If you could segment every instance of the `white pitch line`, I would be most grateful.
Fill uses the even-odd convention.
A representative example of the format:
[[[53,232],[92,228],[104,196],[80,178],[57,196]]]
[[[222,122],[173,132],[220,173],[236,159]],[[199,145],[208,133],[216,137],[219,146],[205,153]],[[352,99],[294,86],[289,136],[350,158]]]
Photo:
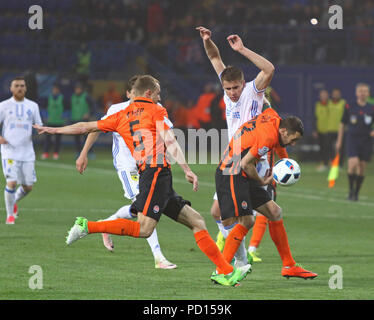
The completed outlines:
[[[291,190],[287,191],[283,190],[277,189],[277,194],[282,195],[295,197],[304,199],[313,200],[325,201],[343,204],[357,205],[369,207],[374,207],[374,202],[369,202],[364,201],[352,202],[344,199],[336,198],[330,198],[324,197],[310,193],[309,189],[304,193],[298,193]],[[37,162],[37,165],[53,168],[57,168],[71,170],[76,170],[75,166],[66,164],[46,162]],[[100,168],[90,167],[87,172],[94,172],[98,173],[115,175],[115,169],[104,169]],[[199,186],[207,187],[215,189],[215,184],[211,182],[199,181]],[[173,182],[178,183],[188,183],[183,179],[173,178]]]

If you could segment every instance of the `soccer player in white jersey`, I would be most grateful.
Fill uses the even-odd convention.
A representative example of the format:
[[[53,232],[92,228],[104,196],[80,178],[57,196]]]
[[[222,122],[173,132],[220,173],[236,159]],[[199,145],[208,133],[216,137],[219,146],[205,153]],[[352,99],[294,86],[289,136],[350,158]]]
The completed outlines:
[[[122,137],[117,132],[113,132],[113,142],[112,147],[113,163],[123,187],[124,192],[124,196],[134,202],[139,191],[139,177],[136,163],[131,154]],[[159,243],[156,229],[154,229],[153,233],[147,240],[154,256],[155,264],[155,268],[166,269],[173,269],[178,266],[168,261],[163,254]],[[100,132],[89,133],[80,155],[76,161],[76,167],[79,172],[83,173],[87,166],[88,160],[88,152],[100,134]],[[135,75],[128,81],[127,88],[127,93],[128,101],[112,105],[107,112],[103,119],[126,108],[131,103],[132,95],[132,87],[139,76]],[[128,219],[134,218],[130,212],[130,205],[126,205],[122,207],[115,213],[105,220],[114,220],[119,218]],[[112,252],[114,248],[113,242],[109,234],[104,233],[102,234],[104,246]]]
[[[231,66],[226,67],[221,58],[219,51],[217,47],[211,38],[211,31],[204,27],[197,27],[203,42],[206,53],[213,67],[220,79],[224,92],[224,100],[226,107],[226,118],[228,129],[229,142],[236,130],[244,123],[259,115],[263,110],[265,90],[270,83],[274,74],[275,68],[271,62],[249,49],[245,47],[241,39],[238,35],[231,35],[227,37],[227,40],[233,50],[241,54],[255,65],[261,70],[258,74],[255,79],[249,82],[245,82],[244,75],[241,69]],[[280,221],[272,222],[272,239],[276,246],[283,262],[282,276],[289,277],[312,278],[316,277],[316,274],[304,269],[293,260],[288,243],[288,239],[283,222],[283,218]],[[235,224],[224,226],[221,221],[221,213],[219,208],[217,195],[215,194],[211,212],[212,216],[216,220],[221,236],[226,237]],[[235,265],[238,266],[248,264],[248,257],[245,245],[245,240],[243,240],[235,256]],[[267,158],[267,153],[264,149],[264,154],[258,166],[259,175],[263,177],[270,172],[270,167]],[[222,245],[217,240],[217,245],[222,248],[225,240],[221,239]]]
[[[245,47],[242,42],[241,38],[237,35],[230,35],[227,39],[232,49],[240,53],[254,64],[261,70],[255,79],[250,82],[245,83],[243,72],[238,68],[231,66],[226,67],[221,58],[218,48],[211,39],[211,31],[203,27],[196,28],[200,33],[204,46],[207,55],[221,81],[222,86],[224,90],[224,100],[226,107],[226,118],[228,129],[228,141],[230,141],[234,133],[242,124],[258,115],[262,112],[264,93],[267,87],[270,83],[274,73],[274,65],[266,59]],[[235,225],[228,226],[224,226],[220,219],[221,214],[218,203],[217,195],[215,193],[213,204],[211,210],[212,215],[215,220],[222,235],[225,237]],[[248,260],[244,242],[243,240],[235,256],[235,264],[246,264]],[[261,160],[264,164],[262,167],[268,166],[266,156]]]
[[[0,102],[0,124],[2,124],[2,133],[0,137],[2,164],[3,171],[6,181],[4,196],[7,215],[6,224],[14,224],[18,215],[18,211],[16,203],[26,196],[32,189],[33,185],[36,181],[35,164],[35,154],[32,141],[32,125],[37,124],[42,125],[38,104],[25,98],[26,90],[26,83],[24,77],[16,77],[11,81],[10,90],[12,94],[11,98],[4,101]]]

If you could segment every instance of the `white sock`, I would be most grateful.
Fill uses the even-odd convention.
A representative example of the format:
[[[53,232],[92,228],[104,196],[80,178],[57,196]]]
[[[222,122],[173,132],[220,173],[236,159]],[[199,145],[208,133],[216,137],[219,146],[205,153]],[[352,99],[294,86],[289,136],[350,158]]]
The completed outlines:
[[[238,249],[235,254],[235,259],[241,261],[245,263],[248,262],[247,255],[247,253],[245,245],[245,237],[244,237]],[[225,227],[226,231],[228,231],[228,233],[235,227],[236,223],[233,224],[233,225]]]
[[[27,195],[27,191],[26,193],[22,186],[19,186],[15,193],[15,202],[17,202],[24,198]]]
[[[15,195],[16,189],[11,189],[7,187],[5,187],[4,194],[5,203],[7,215],[7,217],[12,216],[13,216],[13,212],[15,201]]]
[[[125,219],[132,219],[133,217],[131,216],[130,209],[131,206],[130,205],[126,205],[126,206],[121,207],[117,212],[106,219],[103,221],[106,221],[118,219],[120,218]]]
[[[248,251],[249,252],[255,252],[257,249],[257,247],[253,246],[249,246]]]
[[[156,229],[154,229],[151,235],[146,239],[151,249],[155,259],[159,259],[164,258],[163,254],[162,254],[158,239],[157,233]]]
[[[220,220],[217,220],[216,222],[218,227],[222,234],[225,239],[226,239],[229,233],[230,232],[226,229],[225,228]]]

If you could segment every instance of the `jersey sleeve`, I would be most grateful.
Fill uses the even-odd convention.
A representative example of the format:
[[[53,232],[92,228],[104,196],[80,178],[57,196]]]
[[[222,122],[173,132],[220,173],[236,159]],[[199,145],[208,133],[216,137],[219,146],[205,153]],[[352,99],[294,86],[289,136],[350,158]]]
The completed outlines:
[[[261,133],[256,135],[256,138],[253,144],[250,149],[251,154],[256,158],[259,159],[266,154],[266,153],[274,148],[278,139],[277,135],[275,134],[274,130],[271,130],[271,128],[264,128],[264,130],[257,131],[258,133],[261,132]]]
[[[349,111],[350,107],[348,104],[346,104],[342,118],[341,122],[344,124],[348,124],[349,123],[350,109]]]
[[[280,159],[284,158],[288,158],[288,154],[286,149],[285,147],[277,146],[275,149],[276,154],[277,154]]]
[[[155,113],[153,117],[153,119],[156,123],[157,128],[161,128],[159,130],[161,131],[168,130],[173,128],[173,124],[170,120],[168,116],[167,112],[165,108],[161,107]]]
[[[111,132],[116,131],[119,121],[120,118],[119,115],[122,112],[117,112],[112,115],[103,117],[105,119],[99,120],[97,122],[98,129],[104,132]]]
[[[36,103],[35,105],[34,114],[34,119],[33,123],[36,124],[40,125],[41,126],[43,125],[40,114],[39,107]]]

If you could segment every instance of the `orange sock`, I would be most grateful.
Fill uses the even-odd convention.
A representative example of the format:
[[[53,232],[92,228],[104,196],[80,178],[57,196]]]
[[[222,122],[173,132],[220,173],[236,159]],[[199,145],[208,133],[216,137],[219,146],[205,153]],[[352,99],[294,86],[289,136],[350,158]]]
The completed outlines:
[[[284,227],[283,219],[282,219],[278,221],[269,221],[269,231],[272,239],[277,248],[283,263],[283,266],[294,266],[295,262],[292,256],[289,245],[286,231]]]
[[[268,220],[265,216],[261,215],[257,215],[255,221],[255,223],[253,227],[252,236],[249,245],[257,248],[259,245],[264,235],[267,226]]]
[[[210,236],[207,230],[202,230],[195,233],[194,234],[195,239],[198,246],[203,253],[216,265],[218,270],[222,273],[227,274],[232,272],[233,268],[224,258],[213,239]]]
[[[96,222],[88,221],[87,225],[89,233],[107,233],[119,235],[125,235],[135,237],[139,237],[140,227],[139,222],[129,220],[125,219],[115,219],[117,220],[103,221]]]
[[[223,255],[225,259],[229,264],[232,260],[242,241],[249,230],[242,225],[238,223],[235,226],[230,232],[227,238],[226,239],[224,248],[223,253]]]

